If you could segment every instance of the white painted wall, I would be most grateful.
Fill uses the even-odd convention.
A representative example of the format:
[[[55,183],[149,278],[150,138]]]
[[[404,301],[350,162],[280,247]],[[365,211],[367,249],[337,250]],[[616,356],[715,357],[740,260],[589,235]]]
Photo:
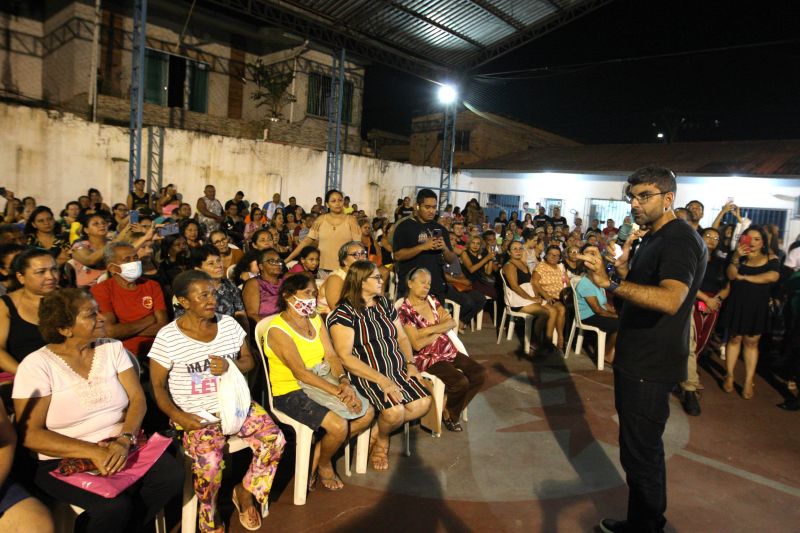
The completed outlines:
[[[588,174],[507,172],[487,170],[471,170],[460,173],[454,180],[457,188],[502,194],[520,195],[523,202],[527,201],[532,205],[547,198],[562,198],[563,202],[562,214],[569,217],[568,213],[574,209],[583,215],[587,198],[612,199],[621,200],[627,174]],[[678,176],[678,188],[676,205],[682,206],[692,200],[700,200],[705,206],[705,215],[700,225],[710,226],[723,204],[731,197],[741,206],[760,208],[788,209],[790,218],[786,230],[790,242],[800,233],[800,219],[793,219],[795,204],[794,198],[800,196],[800,177],[776,178],[733,176]],[[456,196],[456,205],[463,206],[470,195],[460,194]]]
[[[18,197],[29,195],[58,211],[69,201],[86,192],[89,187],[98,187],[107,203],[124,201],[127,191],[129,140],[127,128],[94,124],[68,114],[0,103],[0,184],[15,192]],[[237,190],[244,190],[248,201],[266,202],[277,191],[285,198],[296,196],[299,204],[310,207],[316,196],[322,196],[325,182],[326,153],[308,148],[198,133],[182,130],[166,129],[164,159],[164,184],[174,183],[187,201],[194,205],[208,182],[216,185],[218,197],[224,201],[232,197]],[[359,207],[373,213],[382,201],[385,208],[392,206],[402,184],[438,184],[439,170],[357,156],[344,155],[343,190]],[[145,172],[147,138],[145,134],[143,166]]]

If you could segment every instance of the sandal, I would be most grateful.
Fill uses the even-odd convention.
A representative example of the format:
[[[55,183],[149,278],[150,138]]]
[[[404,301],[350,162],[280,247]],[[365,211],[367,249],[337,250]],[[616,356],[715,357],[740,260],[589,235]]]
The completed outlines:
[[[314,492],[316,489],[316,483],[318,478],[318,474],[319,473],[315,472],[309,477],[307,489],[308,492]]]
[[[255,505],[247,509],[243,512],[241,511],[236,489],[240,487],[240,485],[238,485],[233,488],[232,498],[233,504],[239,516],[239,521],[244,528],[250,531],[256,531],[260,529],[262,524],[261,517]],[[254,515],[249,511],[255,511]]]
[[[388,447],[377,446],[377,443],[373,443],[370,452],[370,460],[373,470],[382,471],[388,470],[389,465],[388,456]]]
[[[731,375],[726,375],[724,379],[723,385],[723,389],[725,393],[730,393],[734,391],[734,377]]]
[[[455,422],[451,419],[443,417],[443,424],[449,431],[454,432],[462,432],[463,428],[459,422]]]

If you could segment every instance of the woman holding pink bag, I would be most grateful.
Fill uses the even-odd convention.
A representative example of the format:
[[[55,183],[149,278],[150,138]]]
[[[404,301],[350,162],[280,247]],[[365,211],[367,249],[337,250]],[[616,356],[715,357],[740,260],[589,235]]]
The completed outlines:
[[[148,524],[170,499],[180,492],[183,476],[181,464],[167,452],[162,454],[139,481],[114,498],[107,498],[65,482],[50,474],[67,462],[92,466],[103,476],[111,476],[125,468],[131,447],[136,446],[142,420],[146,410],[144,394],[130,356],[119,341],[104,338],[104,323],[94,298],[80,289],[64,289],[47,294],[39,305],[39,328],[47,345],[28,355],[18,368],[12,393],[22,444],[38,454],[39,460],[35,474],[35,485],[56,499],[85,509],[87,532],[120,531],[123,525],[126,531],[138,531]]]

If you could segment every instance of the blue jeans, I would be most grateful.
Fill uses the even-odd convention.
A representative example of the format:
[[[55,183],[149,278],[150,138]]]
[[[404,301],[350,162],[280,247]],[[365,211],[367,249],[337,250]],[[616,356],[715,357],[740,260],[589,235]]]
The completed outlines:
[[[669,414],[669,394],[676,384],[647,381],[625,374],[615,367],[615,404],[619,419],[619,438],[621,463],[625,471],[629,490],[627,525],[629,531],[645,533],[663,531],[666,521],[664,514],[667,506],[666,489],[666,472],[662,437]]]

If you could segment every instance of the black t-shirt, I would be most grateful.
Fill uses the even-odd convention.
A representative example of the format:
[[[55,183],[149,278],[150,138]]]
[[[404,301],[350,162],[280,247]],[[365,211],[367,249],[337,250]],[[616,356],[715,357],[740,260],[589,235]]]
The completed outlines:
[[[431,286],[430,293],[437,296],[443,302],[447,286],[444,276],[443,269],[445,263],[442,251],[429,250],[420,253],[410,260],[395,262],[399,280],[398,289],[398,296],[406,294],[406,277],[409,271],[416,267],[423,267],[431,272]],[[440,224],[435,222],[421,223],[414,217],[409,217],[397,223],[395,227],[392,239],[392,247],[396,255],[398,250],[415,247],[431,238],[435,229],[440,230],[447,248],[452,250],[448,231]]]
[[[538,214],[533,217],[534,226],[537,227],[544,227],[547,223],[551,223],[551,221],[550,217],[544,214]]]
[[[567,227],[567,221],[565,217],[562,216],[557,218],[553,217],[550,221],[554,228],[559,227]]]
[[[676,383],[686,379],[689,347],[690,316],[696,293],[703,279],[707,260],[707,250],[699,235],[689,225],[674,219],[660,228],[655,234],[646,234],[634,255],[626,281],[641,285],[658,286],[660,282],[667,279],[680,281],[689,287],[689,292],[677,313],[670,315],[643,308],[625,299],[620,314],[620,321],[615,362],[615,368],[630,376],[657,382]]]
[[[399,208],[397,212],[396,221],[398,221],[401,219],[412,215],[414,211],[412,207],[405,207],[403,206]]]
[[[728,262],[718,256],[714,255],[707,263],[705,273],[702,281],[699,290],[710,295],[714,295],[723,289],[728,282],[726,271]]]

